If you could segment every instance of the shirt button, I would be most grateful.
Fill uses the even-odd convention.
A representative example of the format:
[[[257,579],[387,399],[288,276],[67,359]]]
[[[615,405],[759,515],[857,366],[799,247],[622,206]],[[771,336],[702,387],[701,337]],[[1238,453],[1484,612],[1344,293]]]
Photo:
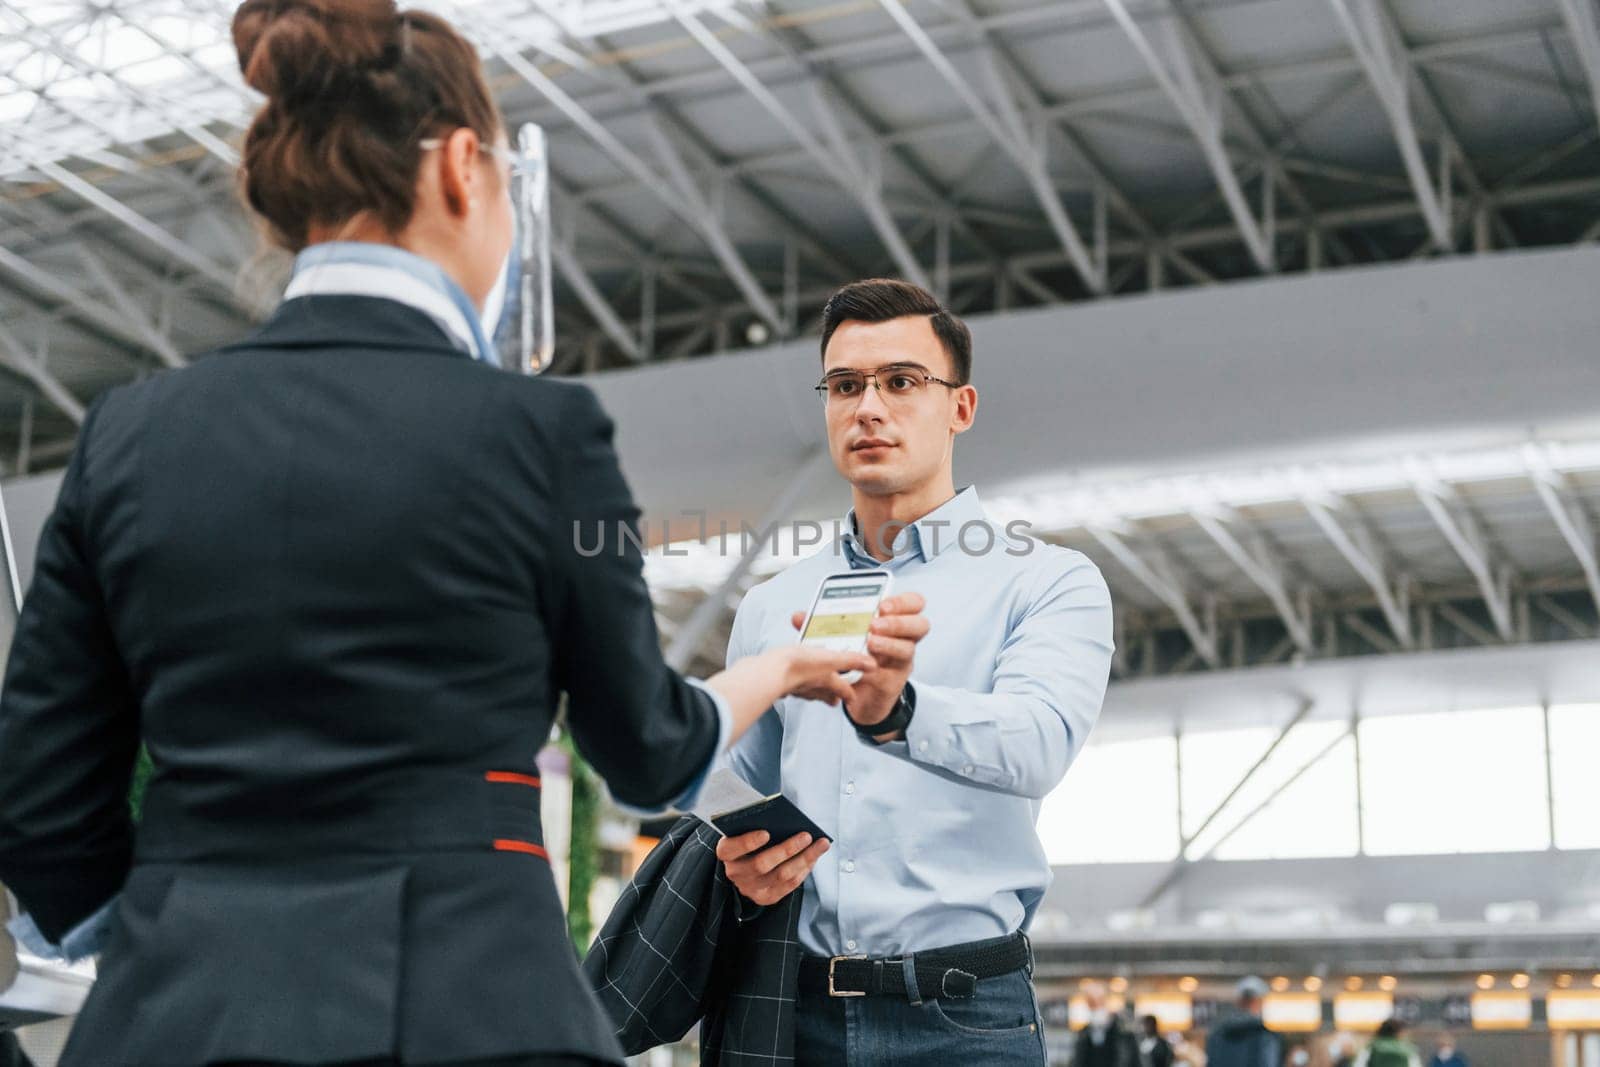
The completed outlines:
[[[855,786],[853,781],[847,783],[844,790],[847,795],[853,795],[855,792]]]
[[[853,860],[848,860],[844,863],[843,868],[846,873],[853,873],[855,869],[855,865]]]
[[[856,950],[857,946],[857,941],[852,939],[846,941],[845,946],[847,950],[852,952]]]
[[[964,766],[963,773],[970,776],[974,771],[973,765],[969,764]]]
[[[926,752],[928,748],[928,743],[925,739],[919,743],[918,747],[919,751]]]

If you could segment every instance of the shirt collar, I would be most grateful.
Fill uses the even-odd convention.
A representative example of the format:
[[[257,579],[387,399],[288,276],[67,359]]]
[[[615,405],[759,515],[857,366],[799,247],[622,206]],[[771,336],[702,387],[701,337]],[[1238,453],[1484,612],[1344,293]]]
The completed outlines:
[[[968,486],[940,506],[896,533],[891,543],[892,561],[897,561],[913,553],[924,562],[928,562],[957,543],[962,527],[971,521],[987,522],[975,485]],[[852,507],[845,516],[842,539],[844,552],[853,565],[868,566],[883,566],[867,549],[858,530],[855,511]]]
[[[487,342],[478,313],[459,286],[435,262],[395,246],[367,242],[339,241],[310,245],[296,256],[291,280],[283,295],[285,300],[314,295],[362,295],[394,300],[423,312],[439,327],[451,344],[476,359],[494,364],[494,355]]]

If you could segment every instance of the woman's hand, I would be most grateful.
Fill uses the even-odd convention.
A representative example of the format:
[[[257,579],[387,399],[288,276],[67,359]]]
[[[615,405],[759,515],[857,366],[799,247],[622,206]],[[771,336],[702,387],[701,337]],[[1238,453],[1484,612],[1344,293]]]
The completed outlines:
[[[797,645],[774,649],[742,659],[707,680],[707,684],[727,700],[734,717],[728,743],[733,743],[781,697],[792,695],[836,705],[851,695],[852,687],[843,680],[843,672],[868,670],[876,666],[873,657],[865,653],[841,652]]]
[[[781,656],[785,661],[785,695],[836,705],[852,695],[853,686],[842,677],[846,672],[866,670],[876,665],[873,657],[865,653],[844,652],[802,645],[795,645],[772,650],[762,655]]]

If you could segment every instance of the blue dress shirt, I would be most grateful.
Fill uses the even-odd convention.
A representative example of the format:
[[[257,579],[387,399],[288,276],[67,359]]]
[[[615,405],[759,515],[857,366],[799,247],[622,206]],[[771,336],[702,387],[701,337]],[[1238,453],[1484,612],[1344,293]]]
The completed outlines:
[[[880,746],[860,738],[840,709],[812,701],[784,697],[728,752],[727,763],[762,793],[783,792],[835,839],[803,887],[799,938],[813,954],[895,955],[1008,934],[1025,928],[1052,878],[1036,825],[1042,799],[1059,783],[1099,717],[1113,651],[1111,598],[1098,568],[1081,553],[1010,534],[987,519],[971,487],[895,536],[892,560],[880,564],[860,545],[852,510],[837,541],[750,591],[738,609],[727,654],[728,662],[797,640],[790,614],[807,609],[822,578],[849,569],[880,567],[893,572],[893,593],[922,593],[931,632],[918,644],[912,676],[917,711],[905,739]]]

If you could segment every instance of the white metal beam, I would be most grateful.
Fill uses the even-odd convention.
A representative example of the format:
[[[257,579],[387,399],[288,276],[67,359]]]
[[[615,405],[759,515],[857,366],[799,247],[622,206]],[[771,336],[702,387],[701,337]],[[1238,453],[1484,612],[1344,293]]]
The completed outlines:
[[[619,348],[631,362],[643,361],[644,355],[639,343],[604,297],[579,261],[573,248],[564,241],[554,239],[551,243],[551,256],[560,274],[605,333]]]
[[[578,215],[584,215],[583,227],[592,235],[602,235],[624,252],[628,265],[636,265],[643,260],[651,260],[660,280],[669,284],[681,294],[699,306],[710,307],[716,302],[710,293],[661,261],[649,244],[610,217],[601,207],[586,202],[552,172],[551,185],[553,216],[558,218],[569,211],[574,217],[570,221],[573,233],[577,232]]]
[[[1484,53],[1507,49],[1543,47],[1548,37],[1564,37],[1566,32],[1558,16],[1551,12],[1484,32],[1434,40],[1410,49],[1411,61],[1418,66],[1472,62],[1476,70]],[[1220,76],[1223,89],[1251,91],[1270,85],[1361,73],[1359,62],[1346,49],[1313,57],[1237,66]],[[975,16],[976,24],[987,33],[1041,31],[1052,35],[1087,30],[1113,24],[1111,17],[1089,7],[1072,8],[1055,0],[1023,8],[1009,8]],[[808,43],[797,56],[808,71],[891,64],[907,58],[905,35],[897,29],[887,34],[844,37],[824,43]],[[1069,118],[1091,114],[1115,114],[1165,100],[1160,88],[1139,86],[1111,90],[1050,105],[1046,118]],[[655,79],[640,87],[650,97],[700,93],[723,82],[722,72],[708,67]],[[633,90],[619,89],[585,96],[585,106],[606,120],[619,118],[643,106]],[[944,138],[975,122],[968,115],[897,130],[885,139],[893,144]],[[965,22],[945,21],[926,27],[929,36],[952,51],[970,40],[971,30]],[[775,56],[749,62],[748,66],[769,88],[782,84],[794,65]],[[560,124],[557,114],[548,112],[532,118],[551,129]],[[590,64],[609,62],[613,57],[595,56]],[[800,149],[777,153],[779,157],[798,156]],[[1548,91],[1562,92],[1559,83],[1547,82]],[[792,17],[779,13],[778,19],[793,22]]]
[[[1436,189],[1424,156],[1409,104],[1410,71],[1404,46],[1398,42],[1385,14],[1379,8],[1379,0],[1328,0],[1386,115],[1408,177],[1434,245],[1443,252],[1453,249],[1454,240],[1447,202],[1448,174]]]
[[[259,312],[236,295],[234,276],[220,265],[142,215],[134,211],[90,182],[52,161],[30,156],[28,164],[54,182],[97,207],[182,264],[219,288],[236,308],[254,318]]]
[[[1289,565],[1280,552],[1256,531],[1250,530],[1243,517],[1231,508],[1206,502],[1190,512],[1193,519],[1231,560],[1269,599],[1297,648],[1306,655],[1314,653],[1314,642],[1311,630],[1308,589],[1290,590]]]
[[[10,12],[15,21],[21,23],[20,32],[34,47],[87,76],[106,78],[118,87],[118,91],[171,124],[230,167],[238,166],[238,152],[203,126],[190,121],[153,92],[129,82],[115,73],[87,62],[76,50],[33,20],[11,0],[0,0],[0,7]]]
[[[97,286],[110,297],[120,313],[145,342],[170,367],[186,366],[187,361],[171,340],[157,328],[153,319],[147,312],[115,278],[99,257],[91,253],[87,247],[80,245],[77,250],[80,261]]]
[[[1343,501],[1323,488],[1308,483],[1302,490],[1301,502],[1323,533],[1372,591],[1399,647],[1408,650],[1415,648],[1415,639],[1410,617],[1409,584],[1404,575],[1391,573],[1380,547],[1366,526],[1357,520],[1340,517],[1346,506]]]
[[[1121,531],[1106,525],[1090,525],[1087,531],[1110,553],[1153,595],[1172,611],[1200,658],[1210,667],[1217,668],[1221,663],[1217,645],[1217,629],[1213,612],[1206,612],[1204,621],[1184,590],[1177,568],[1166,554],[1158,551],[1148,560],[1128,545]]]
[[[855,155],[821,91],[812,83],[813,104],[830,140],[825,146],[699,19],[676,0],[670,0],[676,19],[690,34],[820,166],[825,174],[852,195],[857,201],[906,280],[930,290],[932,283],[907,243],[884,200],[879,176],[870,172]]]
[[[1590,177],[1533,184],[1493,195],[1495,205],[1500,207],[1569,201],[1587,201],[1600,195],[1600,178]],[[1327,211],[1318,218],[1317,223],[1332,230],[1419,218],[1416,200],[1408,195],[1402,200],[1386,201]],[[1171,233],[1162,238],[1162,245],[1175,250],[1188,251],[1238,245],[1238,229],[1229,223]],[[1006,261],[1028,270],[1072,267],[1061,250],[1053,248],[1013,255]],[[968,261],[951,265],[951,282],[957,284],[994,275],[993,263]],[[1142,240],[1130,238],[1113,238],[1110,244],[1111,257],[1147,256],[1156,246]],[[664,313],[657,322],[664,328],[679,327],[698,323],[708,310]],[[1278,228],[1281,235],[1314,235],[1316,231],[1302,218],[1290,217],[1280,220]],[[831,286],[805,288],[800,294],[800,300],[819,304],[832,290]],[[717,309],[726,314],[748,314],[744,304],[723,304]]]
[[[149,351],[170,365],[179,365],[183,358],[171,340],[159,334],[151,335],[138,328],[104,303],[0,245],[0,270],[9,273],[31,288],[64,306],[77,318],[139,350]]]
[[[1107,279],[1108,292],[1116,289],[1108,273],[1109,242],[1105,230],[1105,207],[1109,204],[1143,238],[1157,248],[1157,254],[1195,281],[1208,284],[1216,279],[1178,252],[1163,245],[1155,229],[1110,176],[1080,134],[1064,116],[1053,116],[1039,92],[1009,49],[986,29],[980,16],[970,8],[969,0],[958,0],[953,10],[984,43],[986,67],[996,83],[996,98],[1008,102],[1013,90],[1032,121],[1039,125],[1041,139],[1051,128],[1064,140],[1093,181],[1096,207],[1094,252],[1096,270]],[[1012,276],[1026,279],[1026,272],[1019,269]],[[1009,88],[1003,81],[1008,75],[1012,84]],[[1021,128],[1020,118],[1014,124]]]
[[[1187,855],[1189,849],[1222,814],[1266,764],[1298,725],[1303,722],[1316,705],[1311,699],[1302,699],[1300,706],[1295,713],[1282,727],[1260,756],[1244,773],[1220,802],[1216,804],[1194,832],[1181,836],[1178,855],[1164,876],[1141,900],[1139,908],[1151,908],[1175,885],[1181,880],[1190,862]]]
[[[1594,0],[1557,0],[1574,46],[1578,53],[1596,111],[1596,115],[1600,117],[1600,16],[1597,12]]]
[[[1465,507],[1456,491],[1420,462],[1414,460],[1407,464],[1412,488],[1440,531],[1476,581],[1497,632],[1502,640],[1509,642],[1515,638],[1510,595],[1512,577],[1510,569],[1497,561],[1488,536],[1481,524]]]
[[[668,174],[658,174],[533,63],[509,49],[495,49],[499,58],[578,126],[605,154],[663,201],[676,214],[702,237],[753,311],[781,336],[784,330],[781,313],[740,256],[716,212],[691,180],[678,152],[650,120],[655,144]],[[484,37],[492,42],[492,29]]]
[[[757,9],[766,17],[748,20],[750,31],[762,33],[784,57],[807,77],[817,115],[836,151],[854,155],[858,150],[854,141],[863,141],[859,150],[864,159],[872,162],[876,174],[886,158],[894,158],[915,187],[908,200],[922,199],[931,206],[929,222],[934,227],[936,268],[931,289],[942,300],[948,297],[948,279],[937,272],[938,263],[947,264],[951,231],[955,229],[982,258],[997,260],[1004,258],[990,241],[956,205],[952,189],[934,180],[909,146],[891,140],[893,130],[885,130],[884,123],[871,113],[857,93],[825,67],[813,63],[809,57],[814,47],[796,27],[782,25],[786,20],[760,0]],[[861,133],[852,139],[834,111],[839,110],[853,117]],[[773,81],[770,75],[760,80],[770,87]],[[904,38],[897,29],[892,36],[898,41]],[[746,65],[760,78],[761,74],[750,63]],[[743,169],[743,160],[734,169]]]
[[[1351,724],[1305,761],[1293,772],[1224,833],[1208,846],[1203,853],[1190,862],[1200,862],[1210,858],[1228,841],[1264,811],[1353,735],[1356,725],[1353,719]]]
[[[1043,145],[1032,142],[1015,117],[1015,106],[1003,85],[995,86],[1002,111],[993,111],[899,0],[879,0],[880,4],[994,140],[1021,170],[1072,265],[1091,292],[1102,296],[1107,290],[1105,273],[1098,269],[1077,229],[1066,213],[1047,171]]]
[[[1600,562],[1597,558],[1596,538],[1588,517],[1575,498],[1568,478],[1554,469],[1543,447],[1529,444],[1524,451],[1533,484],[1540,498],[1578,562],[1595,605],[1600,611]]]
[[[1193,134],[1216,181],[1243,240],[1259,270],[1270,273],[1277,268],[1271,240],[1247,202],[1223,140],[1222,100],[1225,90],[1213,71],[1197,63],[1180,25],[1172,16],[1164,20],[1168,56],[1164,58],[1127,9],[1125,0],[1104,0],[1104,3]],[[1270,185],[1270,175],[1262,178]]]
[[[34,357],[4,323],[0,323],[0,364],[30,381],[47,401],[65,415],[75,424],[81,426],[86,412],[85,406],[53,375]]]

